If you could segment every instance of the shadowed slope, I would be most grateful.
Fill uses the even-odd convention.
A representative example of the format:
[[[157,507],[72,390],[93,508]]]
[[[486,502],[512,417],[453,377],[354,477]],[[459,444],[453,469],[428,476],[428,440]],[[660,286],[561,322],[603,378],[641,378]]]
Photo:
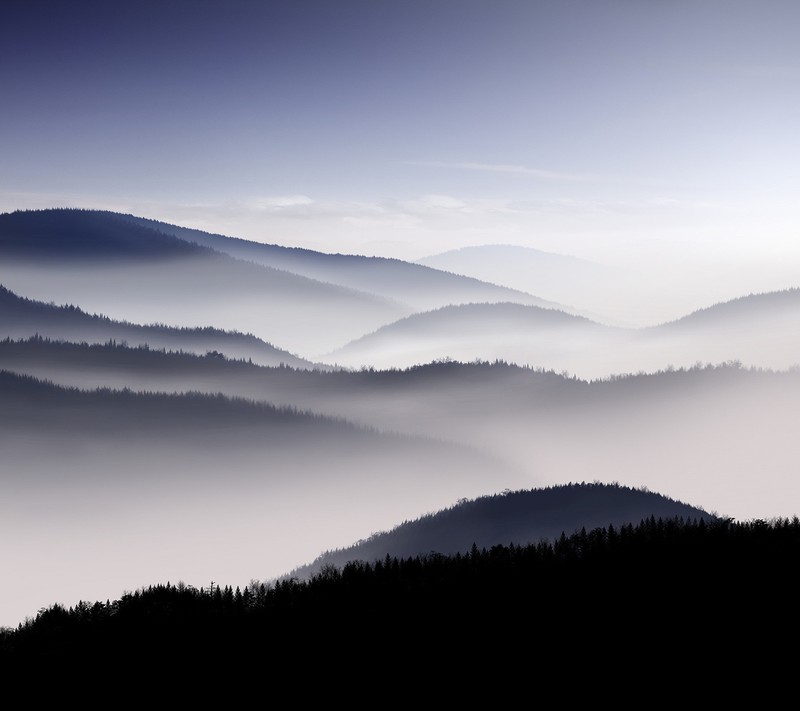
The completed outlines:
[[[56,264],[64,262],[135,261],[152,261],[213,255],[212,250],[180,240],[166,233],[121,219],[114,213],[72,209],[18,211],[0,214],[0,254],[7,259],[29,262],[50,262]]]
[[[124,342],[132,346],[148,346],[152,348],[195,353],[201,355],[214,351],[235,359],[249,359],[261,365],[289,365],[297,367],[314,367],[311,363],[262,341],[254,336],[211,328],[174,328],[158,325],[141,325],[117,321],[95,314],[88,314],[73,305],[56,306],[20,297],[0,285],[0,337],[22,339],[37,335],[43,338],[81,343],[102,343],[110,341]]]
[[[116,213],[78,210],[48,210],[0,214],[0,282],[16,293],[45,302],[78,304],[84,310],[135,323],[156,323],[182,327],[215,327],[253,334],[265,341],[277,343],[293,353],[311,357],[411,312],[407,307],[373,295],[237,259],[138,224]]]
[[[289,574],[303,579],[318,573],[327,565],[341,567],[348,562],[359,560],[369,562],[381,560],[386,556],[404,558],[436,553],[443,554],[468,553],[474,544],[479,549],[500,545],[527,545],[545,540],[554,541],[564,534],[568,536],[582,529],[590,530],[600,527],[636,524],[652,516],[656,518],[715,519],[712,515],[700,509],[649,491],[614,485],[596,483],[592,484],[574,484],[484,496],[470,501],[464,500],[449,508],[403,523],[388,531],[374,534],[348,548],[326,552],[308,565],[296,569]]]
[[[201,231],[137,217],[128,216],[137,224],[150,226],[193,244],[205,246],[238,258],[330,283],[367,292],[407,304],[416,309],[433,309],[444,305],[480,301],[510,301],[550,308],[569,308],[523,291],[397,259],[344,254],[331,254],[300,248],[291,248],[273,244],[265,244]]]

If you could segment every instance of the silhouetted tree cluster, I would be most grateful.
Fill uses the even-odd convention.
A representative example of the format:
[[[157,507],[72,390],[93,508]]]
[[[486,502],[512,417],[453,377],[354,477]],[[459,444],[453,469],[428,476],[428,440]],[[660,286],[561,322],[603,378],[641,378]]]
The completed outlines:
[[[512,542],[524,545],[542,540],[558,538],[562,531],[572,532],[581,525],[591,528],[612,524],[617,526],[637,521],[651,515],[658,517],[715,520],[716,515],[643,488],[637,489],[615,483],[583,482],[513,491],[509,490],[471,500],[463,499],[454,505],[401,523],[389,531],[377,532],[349,547],[326,551],[311,563],[291,571],[286,577],[308,578],[326,564],[341,567],[351,560],[374,561],[389,556],[408,557],[433,550],[446,554],[468,551],[472,543],[484,548]]]
[[[721,648],[730,637],[743,640],[754,650],[767,647],[779,634],[789,639],[798,628],[795,575],[800,556],[800,519],[745,522],[649,518],[638,525],[599,528],[528,546],[495,546],[450,556],[436,554],[370,563],[353,561],[342,568],[327,567],[308,581],[293,579],[234,588],[216,586],[200,589],[180,583],[157,585],[126,594],[114,602],[79,603],[70,608],[55,604],[18,627],[0,634],[0,658],[6,662],[42,660],[61,662],[77,656],[85,664],[111,658],[126,664],[189,666],[213,659],[219,669],[228,661],[255,662],[271,672],[298,664],[309,670],[333,666],[387,663],[411,653],[420,664],[440,658],[479,666],[498,657],[578,664],[622,654],[629,660],[648,654],[651,662],[675,655],[674,662],[712,653],[718,661],[731,655],[735,647]]]

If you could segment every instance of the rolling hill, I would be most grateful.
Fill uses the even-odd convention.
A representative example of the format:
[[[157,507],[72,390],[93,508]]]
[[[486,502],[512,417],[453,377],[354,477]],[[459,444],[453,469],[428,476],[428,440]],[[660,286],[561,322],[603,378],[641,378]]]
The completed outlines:
[[[641,275],[628,269],[602,264],[589,260],[527,247],[506,244],[469,246],[433,255],[417,260],[420,264],[516,289],[537,294],[562,304],[568,304],[590,318],[612,325],[639,325],[647,312],[641,309],[634,295],[647,285]]]
[[[88,314],[73,305],[57,306],[20,297],[0,285],[0,338],[21,339],[37,336],[47,339],[92,343],[119,341],[135,347],[140,346],[199,354],[220,353],[231,359],[248,359],[261,365],[290,365],[296,367],[314,367],[311,363],[262,341],[254,336],[211,328],[177,328],[158,325],[141,325],[117,321],[94,314]]]
[[[640,372],[653,372],[670,367],[689,367],[697,363],[716,363],[738,361],[747,366],[776,369],[786,369],[800,364],[800,289],[789,289],[784,291],[750,295],[703,309],[678,320],[657,326],[633,329],[605,326],[582,317],[520,304],[473,304],[447,307],[406,317],[366,335],[327,355],[325,360],[350,367],[405,367],[444,358],[466,361],[479,360],[503,360],[533,367],[570,373],[588,379]]]
[[[0,342],[0,368],[89,389],[99,386],[140,390],[219,393],[347,420],[383,432],[440,439],[478,451],[529,477],[531,487],[588,480],[647,488],[705,508],[741,518],[793,515],[791,504],[800,494],[800,481],[795,477],[794,428],[800,413],[800,371],[767,372],[731,364],[676,369],[591,381],[504,363],[439,362],[402,370],[329,371],[263,367],[224,359],[103,345],[92,346],[28,340]]]
[[[583,481],[643,488],[737,518],[791,516],[800,491],[795,471],[795,431],[800,412],[800,373],[789,367],[798,361],[799,291],[753,294],[652,328],[616,328],[558,310],[507,301],[455,304],[421,313],[393,298],[420,286],[420,300],[459,298],[484,287],[383,261],[231,243],[213,234],[197,244],[121,214],[58,209],[0,216],[0,415],[1,475],[7,514],[0,521],[0,537],[25,543],[4,548],[11,580],[1,606],[51,604],[54,578],[67,599],[113,597],[148,580],[185,579],[196,583],[282,574],[323,551],[337,551],[364,535],[445,507],[461,498]],[[302,355],[325,353],[350,340],[330,361],[353,369],[309,367],[307,361],[274,360],[265,339]],[[385,276],[385,291],[373,294],[352,288],[381,282]],[[285,260],[280,267],[256,263],[274,254]]]
[[[463,362],[503,360],[539,368],[573,372],[583,377],[631,370],[624,366],[636,361],[629,357],[621,359],[631,335],[628,330],[601,325],[586,318],[569,314],[562,311],[512,303],[475,303],[447,307],[406,317],[366,335],[322,357],[328,362],[349,367],[401,368],[436,360],[449,358]]]
[[[423,265],[396,259],[346,254],[330,254],[307,249],[286,247],[274,244],[265,244],[168,224],[144,218],[129,216],[137,225],[148,226],[198,246],[203,246],[238,258],[306,277],[372,294],[405,304],[415,310],[428,310],[447,305],[474,302],[512,302],[571,311],[569,307],[533,295],[527,290],[514,289]]]
[[[311,279],[281,270],[240,260],[138,224],[116,213],[80,210],[44,210],[0,214],[0,283],[15,293],[38,301],[73,304],[86,311],[133,323],[155,323],[178,327],[213,327],[247,333],[313,360],[313,356],[413,311],[387,299]]]
[[[288,576],[306,579],[321,572],[327,566],[342,567],[350,561],[374,562],[386,558],[411,558],[432,553],[447,555],[469,553],[473,545],[482,550],[507,545],[524,546],[546,540],[552,543],[562,535],[570,536],[582,529],[587,531],[608,526],[636,525],[652,516],[657,519],[716,520],[712,514],[653,492],[610,484],[584,483],[502,493],[462,501],[448,508],[401,524],[388,531],[377,533],[347,548],[325,552],[311,563],[293,570]]]

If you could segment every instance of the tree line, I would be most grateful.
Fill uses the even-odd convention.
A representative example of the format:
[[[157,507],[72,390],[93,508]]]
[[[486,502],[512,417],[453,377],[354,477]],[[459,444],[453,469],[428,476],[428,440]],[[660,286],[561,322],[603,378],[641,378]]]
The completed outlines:
[[[300,655],[305,665],[333,663],[346,647],[361,662],[395,658],[402,650],[413,649],[416,655],[444,654],[485,660],[491,649],[503,654],[522,640],[526,655],[540,659],[546,655],[631,652],[639,644],[670,640],[696,650],[732,635],[758,647],[778,635],[792,634],[798,627],[795,574],[800,557],[800,523],[799,518],[750,521],[650,518],[637,525],[609,526],[528,545],[499,545],[451,555],[430,554],[413,557],[351,562],[341,567],[328,566],[305,582],[294,578],[234,587],[214,584],[199,588],[184,583],[151,585],[112,601],[50,606],[15,628],[0,632],[0,660],[65,662],[77,655],[88,663],[110,658],[189,666],[203,662],[211,649],[221,665],[225,659],[258,660],[277,668]]]

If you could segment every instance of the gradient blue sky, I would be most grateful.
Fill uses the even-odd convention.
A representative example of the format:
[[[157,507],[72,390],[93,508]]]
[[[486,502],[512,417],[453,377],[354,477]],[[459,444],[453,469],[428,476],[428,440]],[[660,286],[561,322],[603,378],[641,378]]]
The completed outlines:
[[[174,0],[123,2],[4,0],[0,34],[0,210],[64,205],[109,208],[267,242],[412,258],[467,244],[515,243],[614,262],[680,259],[688,251],[701,258],[800,264],[800,129],[800,3],[787,1],[689,0],[227,0]]]

